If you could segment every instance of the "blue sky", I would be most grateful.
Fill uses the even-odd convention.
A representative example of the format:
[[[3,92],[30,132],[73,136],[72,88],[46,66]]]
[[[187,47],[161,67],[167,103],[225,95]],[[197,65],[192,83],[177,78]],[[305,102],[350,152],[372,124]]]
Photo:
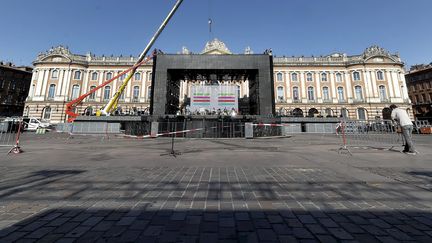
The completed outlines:
[[[234,53],[242,53],[246,46],[250,46],[257,54],[271,47],[276,56],[306,55],[324,55],[335,52],[344,52],[349,54],[360,54],[370,45],[377,44],[392,52],[399,52],[403,60],[409,65],[432,62],[432,32],[430,28],[432,1],[428,0],[185,0],[169,25],[154,46],[168,53],[177,53],[184,45],[194,52],[200,52],[209,38],[207,21],[210,16],[213,20],[213,36],[223,40]],[[2,33],[0,37],[0,60],[12,61],[19,65],[30,65],[38,53],[60,44],[66,45],[75,53],[84,54],[90,51],[98,55],[127,55],[140,53],[175,1],[171,0],[2,0],[0,4],[0,15],[2,19]]]

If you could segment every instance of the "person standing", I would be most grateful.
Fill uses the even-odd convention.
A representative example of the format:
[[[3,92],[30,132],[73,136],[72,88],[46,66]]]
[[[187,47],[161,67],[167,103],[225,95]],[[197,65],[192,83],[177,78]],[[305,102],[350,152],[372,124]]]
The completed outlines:
[[[418,153],[415,149],[412,139],[413,124],[406,110],[397,107],[397,106],[393,104],[389,107],[392,111],[391,116],[392,120],[397,122],[400,125],[402,134],[404,138],[405,142],[405,146],[403,152],[408,154],[412,154],[414,155]]]

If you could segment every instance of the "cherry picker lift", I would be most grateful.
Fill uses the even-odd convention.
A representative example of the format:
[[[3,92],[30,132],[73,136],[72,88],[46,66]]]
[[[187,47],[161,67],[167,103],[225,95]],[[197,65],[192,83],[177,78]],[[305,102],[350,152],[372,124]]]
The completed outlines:
[[[120,86],[118,90],[104,107],[96,112],[96,116],[108,116],[112,114],[117,108],[118,102],[128,83],[135,73],[138,67],[151,60],[156,54],[155,52],[151,55],[147,57],[146,56],[149,51],[152,47],[154,43],[162,32],[183,1],[184,0],[177,0],[174,6],[159,28],[153,36],[143,51],[134,65],[111,79],[94,88],[87,93],[70,102],[66,106],[66,113],[68,116],[68,122],[73,122],[79,115],[76,110],[77,110],[76,106],[80,104],[84,99],[90,95],[118,78],[123,75],[128,74],[122,85]]]

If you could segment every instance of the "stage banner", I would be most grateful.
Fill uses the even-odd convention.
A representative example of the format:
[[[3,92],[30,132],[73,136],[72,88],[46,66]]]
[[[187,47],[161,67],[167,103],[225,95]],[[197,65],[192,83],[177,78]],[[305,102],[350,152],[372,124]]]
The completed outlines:
[[[202,112],[206,110],[211,112],[220,110],[221,111],[227,110],[230,111],[233,109],[238,113],[238,87],[235,85],[204,85],[206,86],[198,85],[191,85],[191,102],[190,111],[193,112],[197,111]]]

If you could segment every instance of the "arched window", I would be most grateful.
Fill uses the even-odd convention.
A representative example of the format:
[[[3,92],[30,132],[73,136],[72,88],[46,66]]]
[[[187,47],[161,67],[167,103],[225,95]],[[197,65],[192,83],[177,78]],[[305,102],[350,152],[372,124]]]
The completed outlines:
[[[96,92],[91,93],[88,97],[88,99],[93,101],[94,99],[95,101],[95,96]],[[91,86],[90,89],[91,90],[97,87],[95,86]]]
[[[97,80],[98,78],[98,73],[97,72],[93,72],[92,74],[92,78],[90,79],[94,80]]]
[[[150,100],[151,98],[151,96],[152,86],[149,86],[148,88],[147,95],[147,99]]]
[[[293,82],[297,82],[298,80],[298,74],[296,73],[292,73],[291,75],[291,79]]]
[[[282,80],[283,82],[283,74],[281,73],[277,73],[277,81],[281,82]]]
[[[337,92],[338,90],[338,100],[341,102],[345,101],[344,96],[344,91],[343,87],[338,87]]]
[[[309,101],[313,101],[315,100],[314,93],[314,88],[312,87],[308,87],[308,99]]]
[[[54,84],[52,84],[49,86],[48,99],[53,99],[55,95],[55,91],[56,85]]]
[[[58,79],[58,77],[59,71],[57,70],[53,70],[51,74],[51,78],[54,79]]]
[[[342,82],[342,74],[341,73],[337,73],[336,76],[336,82]]]
[[[292,112],[293,116],[296,117],[303,117],[303,113],[302,109],[298,108],[295,108]]]
[[[108,72],[106,75],[106,80],[108,80],[112,79],[112,72]]]
[[[359,108],[357,109],[358,115],[358,119],[361,120],[366,120],[366,110],[363,108]]]
[[[120,95],[119,100],[124,101],[125,99],[125,92],[123,91]]]
[[[323,87],[323,100],[328,101],[330,100],[329,92],[329,88],[327,87]]]
[[[381,101],[385,101],[387,100],[386,89],[384,85],[380,85],[379,88],[379,93]]]
[[[135,80],[137,81],[141,80],[141,74],[142,73],[138,72],[136,73],[135,74]]]
[[[127,74],[125,74],[127,73],[123,74],[120,76],[120,80],[123,81],[126,77]]]
[[[74,99],[78,98],[80,92],[80,88],[79,85],[73,85],[72,90],[72,99]]]
[[[43,119],[48,120],[51,118],[51,107],[48,106],[44,108],[43,113]]]
[[[323,82],[327,81],[327,74],[326,73],[322,73],[321,76],[321,81],[325,81]]]
[[[86,108],[84,112],[84,115],[87,116],[92,116],[93,114],[93,108],[94,107],[90,106]]]
[[[24,110],[23,116],[28,117],[29,116],[30,108],[29,106],[26,106]]]
[[[133,98],[136,102],[139,98],[139,94],[140,88],[139,86],[134,86],[133,91]]]
[[[293,99],[296,101],[300,100],[299,99],[299,88],[297,87],[293,87]]]
[[[151,81],[152,81],[152,72],[150,72],[148,76],[148,80]]]
[[[360,86],[355,86],[355,96],[356,100],[360,101],[363,100],[362,87]]]
[[[342,108],[341,111],[341,117],[345,118],[349,118],[349,113],[348,109],[344,108]]]
[[[284,100],[284,88],[280,86],[280,87],[277,88],[277,99],[280,101]]]
[[[359,81],[360,79],[360,73],[356,71],[356,72],[353,73],[353,77],[354,81]]]
[[[313,81],[313,77],[312,73],[307,73],[306,78],[307,76],[307,81]]]
[[[325,111],[326,117],[332,117],[333,115],[333,110],[330,108],[326,108]]]
[[[382,71],[378,71],[377,74],[377,79],[380,80],[384,80],[384,76]]]
[[[74,75],[74,79],[76,80],[80,80],[81,78],[81,71],[75,71]]]
[[[240,98],[241,96],[241,89],[240,85],[237,85],[236,90],[237,88],[237,98]]]
[[[110,94],[111,88],[110,86],[106,86],[104,89],[104,93],[103,98],[105,100],[109,100],[110,98]]]

